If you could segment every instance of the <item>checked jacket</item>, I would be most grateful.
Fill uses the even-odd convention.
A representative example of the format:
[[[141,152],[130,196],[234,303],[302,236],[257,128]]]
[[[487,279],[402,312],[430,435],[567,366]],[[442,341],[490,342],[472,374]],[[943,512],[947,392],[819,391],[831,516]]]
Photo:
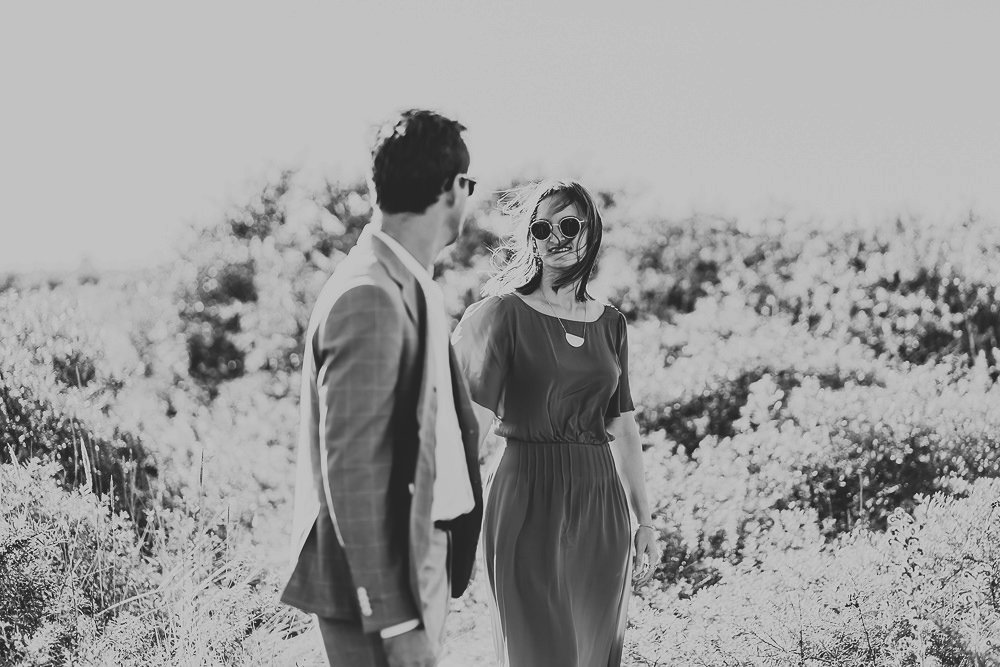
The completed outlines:
[[[434,479],[436,394],[428,364],[426,308],[417,280],[379,238],[363,237],[322,288],[308,325],[303,356],[300,422],[292,535],[292,572],[281,598],[283,602],[326,618],[361,621],[364,633],[375,632],[413,618],[424,618],[432,582],[420,580],[433,530],[431,507]],[[478,449],[478,428],[465,382],[449,345],[453,390],[475,502],[474,510],[443,525],[450,533],[449,560],[452,597],[460,597],[469,583],[478,539],[483,505]]]

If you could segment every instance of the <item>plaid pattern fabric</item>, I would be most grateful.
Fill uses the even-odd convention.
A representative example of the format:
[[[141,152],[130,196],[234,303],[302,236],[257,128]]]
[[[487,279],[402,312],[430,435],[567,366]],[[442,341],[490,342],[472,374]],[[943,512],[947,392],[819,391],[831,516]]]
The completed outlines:
[[[353,249],[322,290],[308,328],[303,365],[300,433],[293,533],[292,573],[281,598],[286,603],[325,618],[359,620],[366,634],[415,618],[422,618],[431,585],[417,573],[428,556],[431,534],[430,506],[434,476],[434,420],[436,396],[424,371],[427,350],[423,342],[424,306],[415,279],[381,242],[371,240]],[[456,398],[475,493],[477,511],[459,519],[460,548],[474,553],[482,504],[474,416],[469,420],[467,392],[459,378]]]
[[[378,260],[371,247],[356,247],[338,268],[321,293],[309,324],[303,367],[300,434],[294,534],[297,545],[296,564],[281,600],[325,618],[359,619],[367,633],[419,616],[408,566],[407,528],[410,506],[409,485],[420,445],[415,420],[422,369],[416,305],[406,306],[406,297],[414,297],[412,281],[393,279],[407,275]]]
[[[317,621],[330,667],[390,667],[380,637],[376,634],[364,634],[360,624],[350,621],[317,617]]]

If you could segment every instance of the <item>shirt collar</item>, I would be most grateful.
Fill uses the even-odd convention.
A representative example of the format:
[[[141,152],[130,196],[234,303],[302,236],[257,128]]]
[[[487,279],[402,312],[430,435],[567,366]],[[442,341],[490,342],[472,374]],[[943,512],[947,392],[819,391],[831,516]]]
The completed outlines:
[[[420,263],[403,245],[380,229],[373,229],[372,235],[378,238],[390,248],[408,270],[420,281],[429,281],[434,279],[429,270]]]

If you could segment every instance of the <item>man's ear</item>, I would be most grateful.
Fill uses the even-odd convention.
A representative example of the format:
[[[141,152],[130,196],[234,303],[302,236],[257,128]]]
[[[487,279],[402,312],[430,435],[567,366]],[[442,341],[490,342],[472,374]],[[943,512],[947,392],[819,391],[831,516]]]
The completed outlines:
[[[457,197],[456,192],[458,185],[458,178],[453,179],[451,188],[443,190],[441,197],[443,202],[447,207],[452,207],[455,205]]]

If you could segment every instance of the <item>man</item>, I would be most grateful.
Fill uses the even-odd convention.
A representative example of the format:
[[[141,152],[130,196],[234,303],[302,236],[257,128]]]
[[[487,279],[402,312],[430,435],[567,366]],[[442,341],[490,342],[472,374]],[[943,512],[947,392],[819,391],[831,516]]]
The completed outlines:
[[[458,238],[475,182],[466,175],[470,161],[461,124],[430,111],[410,110],[380,130],[372,150],[371,187],[376,198],[374,219],[322,289],[307,330],[303,359],[301,418],[293,532],[293,572],[281,598],[285,603],[315,614],[331,666],[433,666],[440,649],[449,594],[458,598],[468,585],[480,527],[482,495],[478,463],[478,429],[467,390],[453,356],[440,288],[431,279],[430,267],[440,251]]]

